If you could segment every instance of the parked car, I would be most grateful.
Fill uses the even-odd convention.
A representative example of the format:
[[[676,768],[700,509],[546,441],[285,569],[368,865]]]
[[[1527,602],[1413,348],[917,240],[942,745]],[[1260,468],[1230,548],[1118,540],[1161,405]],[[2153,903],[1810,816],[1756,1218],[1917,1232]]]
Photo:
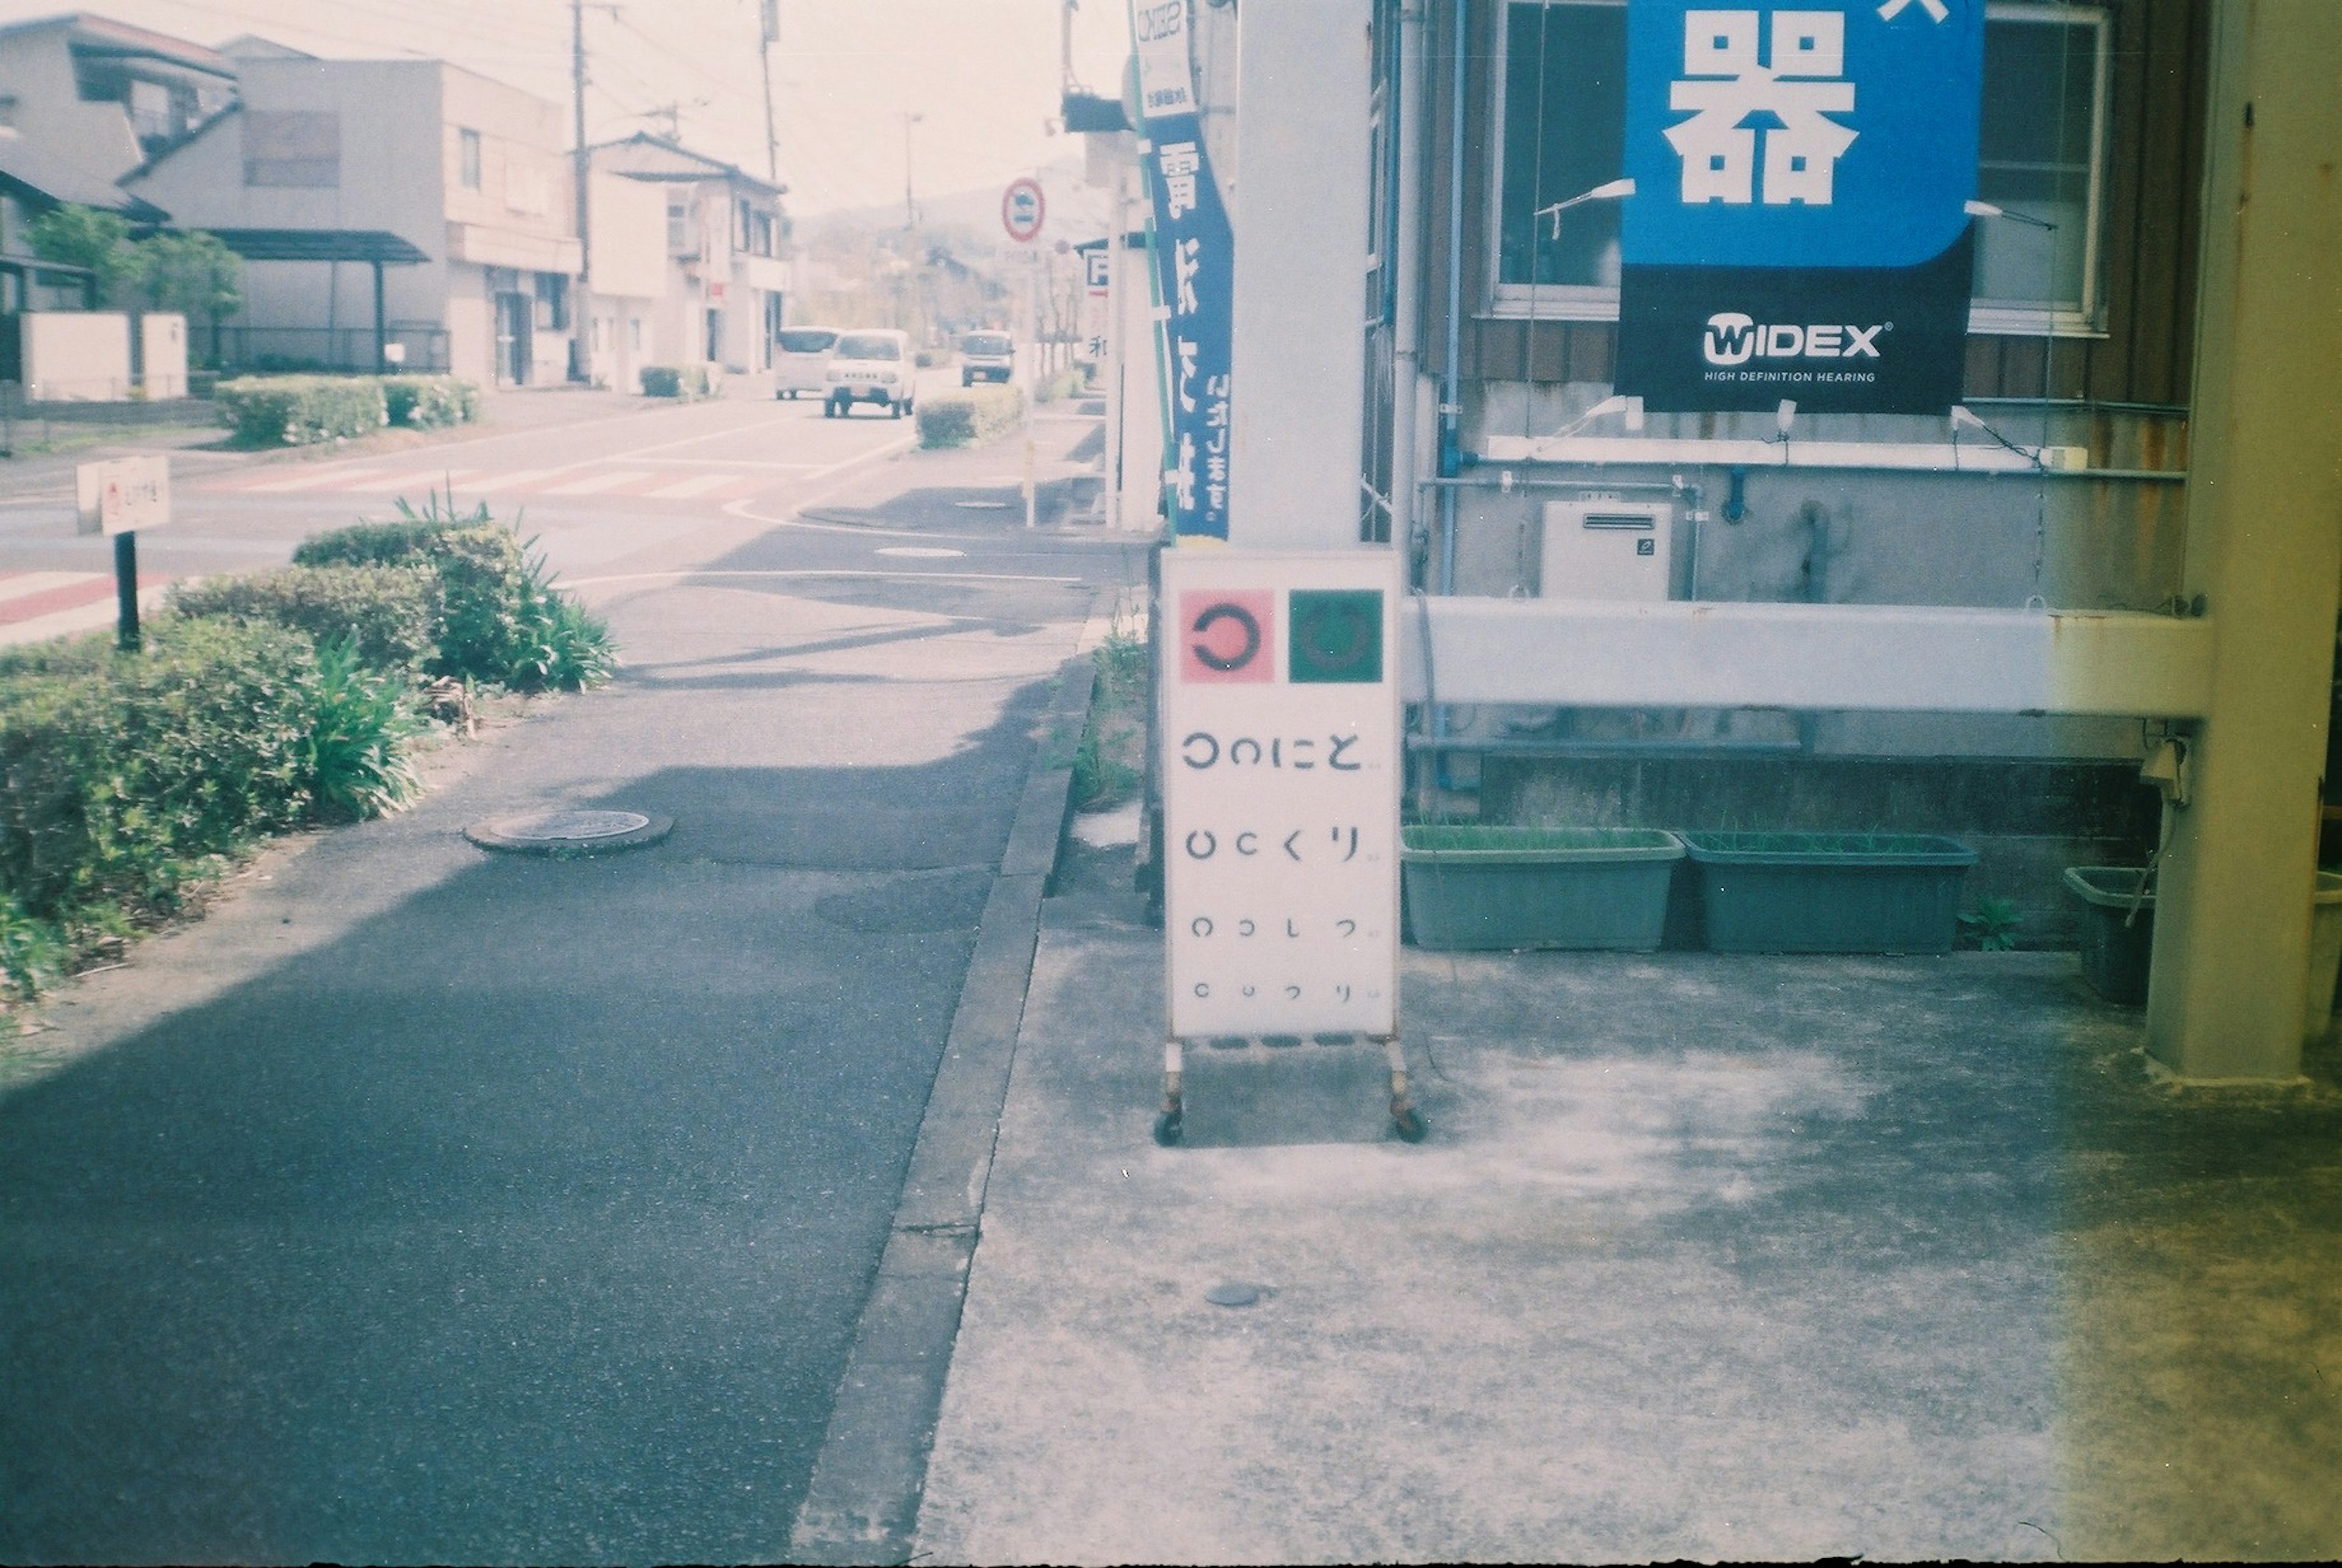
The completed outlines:
[[[961,341],[963,386],[968,386],[979,379],[1007,383],[1013,378],[1015,362],[1015,345],[1012,336],[1005,332],[985,331],[965,334]]]
[[[914,411],[915,373],[907,335],[901,330],[852,330],[840,334],[826,372],[825,417],[845,417],[856,403],[873,403],[886,408],[891,417],[899,418]]]
[[[801,392],[822,393],[826,389],[826,371],[839,334],[836,329],[819,326],[784,327],[777,335],[773,357],[776,397],[795,400]]]

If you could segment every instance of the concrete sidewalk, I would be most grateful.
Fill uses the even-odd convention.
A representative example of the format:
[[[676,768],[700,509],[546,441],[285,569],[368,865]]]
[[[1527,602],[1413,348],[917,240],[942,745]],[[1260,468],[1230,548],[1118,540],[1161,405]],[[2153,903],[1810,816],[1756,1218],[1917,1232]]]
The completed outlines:
[[[1875,959],[1665,954],[1405,955],[1406,1041],[1432,1134],[1415,1148],[1389,1136],[1376,1053],[1334,1046],[1189,1052],[1186,1146],[1163,1151],[1148,1136],[1159,1084],[1160,941],[1127,890],[1127,854],[1074,847],[1046,913],[920,1522],[918,1562],[1285,1562],[1876,1558],[2331,1557],[2342,1553],[2342,1094],[2326,1046],[2304,1084],[2272,1091],[2180,1091],[2149,1079],[2134,1013],[2096,1003],[2067,954]],[[1205,1293],[1229,1283],[1258,1287],[1254,1305],[1216,1306]]]

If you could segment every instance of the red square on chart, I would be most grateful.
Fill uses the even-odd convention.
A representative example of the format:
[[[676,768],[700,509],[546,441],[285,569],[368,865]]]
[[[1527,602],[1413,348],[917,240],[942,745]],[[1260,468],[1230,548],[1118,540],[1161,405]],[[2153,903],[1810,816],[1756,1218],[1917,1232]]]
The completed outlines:
[[[1181,593],[1178,619],[1170,631],[1178,640],[1178,677],[1183,684],[1273,683],[1276,677],[1275,594],[1266,590],[1199,590]]]

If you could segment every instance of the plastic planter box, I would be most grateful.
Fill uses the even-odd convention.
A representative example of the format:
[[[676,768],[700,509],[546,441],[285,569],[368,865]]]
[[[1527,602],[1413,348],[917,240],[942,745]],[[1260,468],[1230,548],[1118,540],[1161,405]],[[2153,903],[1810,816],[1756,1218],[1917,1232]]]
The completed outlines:
[[[2085,904],[2080,959],[2085,980],[2097,994],[2108,1002],[2129,1005],[2142,1004],[2147,998],[2156,895],[2151,888],[2137,898],[2145,872],[2138,868],[2077,866],[2065,869],[2063,880],[2069,890]],[[2137,920],[2129,920],[2136,897],[2137,909]]]
[[[1943,954],[1954,944],[1961,882],[1977,852],[1949,839],[1927,835],[1799,833],[1706,833],[1682,835],[1696,868],[1708,947],[1720,952]]]
[[[1685,851],[1672,834],[1656,830],[1461,826],[1408,826],[1402,834],[1402,869],[1410,931],[1417,946],[1444,950],[1588,949],[1650,951],[1660,946],[1671,874]]]

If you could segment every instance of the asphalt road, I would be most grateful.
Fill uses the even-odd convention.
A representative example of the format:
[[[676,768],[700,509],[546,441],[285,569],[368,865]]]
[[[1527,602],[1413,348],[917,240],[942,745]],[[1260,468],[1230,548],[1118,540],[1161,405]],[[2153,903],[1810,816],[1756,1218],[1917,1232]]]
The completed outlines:
[[[962,454],[901,454],[908,425],[765,402],[717,403],[431,449],[443,471],[470,470],[501,514],[519,501],[551,560],[613,619],[628,661],[619,683],[502,732],[418,810],[329,835],[205,922],[55,1010],[76,1054],[0,1098],[0,1560],[745,1560],[782,1554],[881,1248],[1054,675],[1101,591],[1144,577],[1139,552],[1074,522],[1023,527],[1016,444]],[[369,475],[359,460],[182,469],[178,521],[143,554],[175,574],[269,564],[305,532],[381,504],[420,464]],[[676,819],[665,845],[572,863],[488,856],[460,839],[465,822],[545,804],[625,806]],[[85,552],[29,489],[0,515],[0,566],[70,570]],[[1044,453],[1063,453],[1083,427],[1044,425]]]

